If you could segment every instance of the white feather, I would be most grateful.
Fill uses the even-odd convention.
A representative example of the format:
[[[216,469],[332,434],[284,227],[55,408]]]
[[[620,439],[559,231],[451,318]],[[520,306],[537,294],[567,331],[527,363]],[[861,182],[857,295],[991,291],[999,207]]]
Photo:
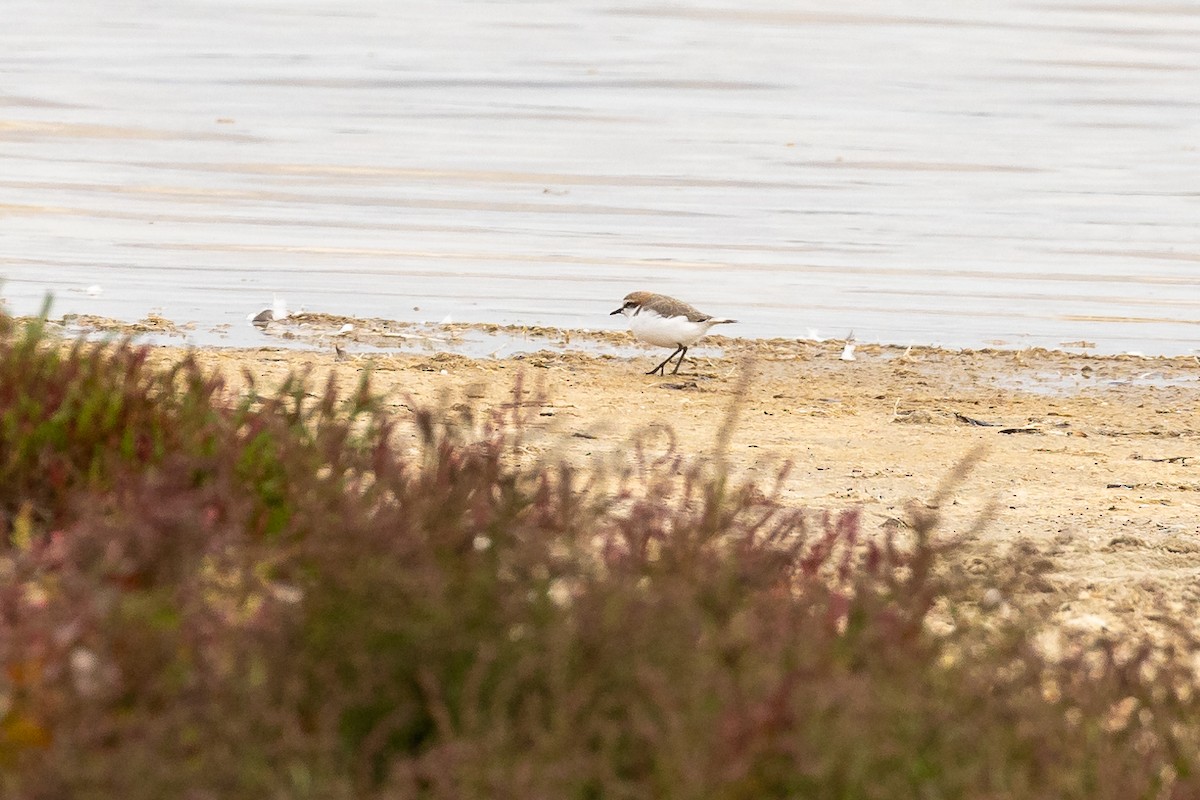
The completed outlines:
[[[652,310],[643,308],[629,316],[631,332],[639,339],[653,345],[673,348],[680,345],[689,346],[698,340],[714,325],[723,320],[713,319],[701,322],[692,322],[685,316],[664,317]]]

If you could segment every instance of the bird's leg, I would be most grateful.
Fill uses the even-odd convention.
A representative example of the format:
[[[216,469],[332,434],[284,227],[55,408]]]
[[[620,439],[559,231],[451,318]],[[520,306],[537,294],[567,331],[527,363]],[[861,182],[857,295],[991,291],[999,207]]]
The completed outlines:
[[[678,352],[687,350],[682,345],[678,345],[676,350],[669,355],[666,359],[646,374],[651,375],[658,373],[665,375],[665,365],[671,361]]]
[[[678,361],[676,363],[672,374],[677,374],[686,354],[688,348],[681,345],[682,350],[679,355]]]

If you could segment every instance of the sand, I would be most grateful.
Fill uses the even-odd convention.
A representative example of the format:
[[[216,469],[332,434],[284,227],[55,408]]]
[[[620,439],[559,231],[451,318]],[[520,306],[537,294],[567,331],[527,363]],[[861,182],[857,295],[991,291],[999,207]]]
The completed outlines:
[[[1060,624],[1088,631],[1117,633],[1200,616],[1200,360],[1194,357],[1151,358],[1048,351],[962,351],[858,345],[852,361],[842,360],[843,343],[713,338],[677,375],[644,375],[666,352],[634,344],[627,334],[508,330],[492,326],[452,326],[423,344],[427,352],[361,351],[400,340],[387,322],[310,316],[273,328],[272,335],[292,345],[297,337],[314,348],[196,349],[201,364],[226,373],[234,391],[242,390],[245,372],[265,386],[277,385],[290,371],[309,370],[322,382],[330,375],[347,392],[369,371],[373,387],[395,413],[406,416],[414,403],[485,412],[512,402],[518,377],[535,420],[528,448],[534,456],[563,456],[581,464],[601,456],[624,458],[636,436],[657,453],[670,446],[669,426],[679,452],[711,459],[720,424],[736,403],[737,421],[726,455],[734,474],[771,480],[785,461],[793,465],[782,487],[786,502],[817,510],[859,507],[867,530],[903,523],[912,503],[926,503],[960,460],[982,447],[982,459],[944,505],[944,536],[968,531],[984,513],[992,516],[969,545],[966,568],[984,576],[1017,548],[1027,556],[1022,593]],[[471,357],[454,351],[472,332],[523,340],[526,352],[509,357]],[[178,359],[186,348],[162,345],[153,356],[164,361]],[[355,331],[334,336],[347,323]]]

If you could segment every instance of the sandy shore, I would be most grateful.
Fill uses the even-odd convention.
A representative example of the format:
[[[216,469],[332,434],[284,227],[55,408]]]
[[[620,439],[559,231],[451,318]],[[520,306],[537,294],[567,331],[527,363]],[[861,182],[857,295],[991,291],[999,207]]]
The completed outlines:
[[[1119,632],[1169,618],[1196,620],[1200,606],[1200,365],[1195,357],[1096,356],[1044,350],[959,352],[860,345],[853,361],[841,360],[842,342],[750,341],[714,337],[700,358],[688,361],[679,375],[648,376],[643,373],[666,353],[636,346],[625,334],[531,333],[541,350],[509,357],[473,358],[454,351],[453,341],[425,352],[361,352],[362,347],[382,344],[372,339],[372,321],[359,321],[348,340],[328,337],[344,320],[312,317],[301,325],[319,350],[268,347],[252,350],[208,348],[196,352],[202,365],[223,371],[236,389],[245,371],[270,387],[291,371],[311,369],[318,380],[331,374],[347,392],[370,369],[374,387],[398,413],[405,414],[411,401],[488,409],[512,401],[514,381],[521,375],[526,398],[538,405],[531,450],[561,452],[576,461],[627,451],[632,437],[643,435],[651,448],[666,448],[670,439],[658,426],[671,426],[680,452],[699,455],[711,453],[717,431],[745,378],[745,394],[727,456],[735,472],[771,478],[785,460],[794,464],[783,490],[788,501],[818,510],[860,506],[868,529],[898,523],[910,502],[927,500],[960,459],[982,445],[984,457],[945,509],[949,530],[964,531],[991,506],[994,516],[972,544],[968,569],[983,573],[1015,547],[1028,554],[1025,594],[1065,626]],[[157,347],[155,359],[179,359],[184,347]],[[332,341],[344,342],[340,357]]]

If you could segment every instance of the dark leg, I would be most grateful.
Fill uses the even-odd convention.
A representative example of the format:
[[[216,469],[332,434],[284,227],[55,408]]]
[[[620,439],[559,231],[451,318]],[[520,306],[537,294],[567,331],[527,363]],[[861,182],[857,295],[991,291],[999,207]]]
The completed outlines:
[[[682,350],[676,363],[672,374],[677,374],[688,349],[686,346],[681,346]]]
[[[676,350],[669,355],[664,361],[646,374],[651,375],[658,373],[665,374],[664,368],[666,364],[672,360],[676,354],[687,349],[681,345],[679,345]]]

